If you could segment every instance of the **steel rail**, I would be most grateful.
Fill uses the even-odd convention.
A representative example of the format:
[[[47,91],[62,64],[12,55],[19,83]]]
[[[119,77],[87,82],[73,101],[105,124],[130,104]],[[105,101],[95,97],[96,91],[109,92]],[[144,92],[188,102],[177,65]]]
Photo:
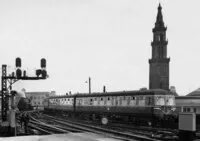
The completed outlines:
[[[155,139],[145,136],[135,134],[131,133],[123,133],[115,130],[107,129],[100,127],[89,125],[84,124],[80,123],[73,122],[67,123],[65,123],[70,121],[67,121],[59,118],[51,117],[53,116],[45,115],[43,113],[43,117],[44,116],[50,120],[54,120],[56,122],[64,125],[71,126],[79,128],[90,131],[91,132],[107,134],[111,134],[119,136],[125,138],[125,136],[127,140],[130,139],[134,139],[146,141],[161,141],[156,139]]]

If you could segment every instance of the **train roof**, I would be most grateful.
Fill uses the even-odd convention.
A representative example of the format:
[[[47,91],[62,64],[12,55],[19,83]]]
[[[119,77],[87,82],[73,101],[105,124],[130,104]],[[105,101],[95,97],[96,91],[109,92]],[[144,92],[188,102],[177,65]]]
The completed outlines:
[[[71,95],[67,95],[57,96],[49,97],[52,98],[64,98],[68,97],[66,98],[77,97],[94,97],[103,96],[101,95],[106,96],[112,96],[127,95],[132,95],[130,96],[139,95],[175,95],[171,92],[166,90],[158,89],[152,89],[148,90],[143,90],[127,91],[121,91],[109,92],[101,93],[103,92],[99,93],[92,93],[90,94],[86,93],[82,93]]]
[[[110,92],[100,93],[84,94],[78,94],[77,97],[89,97],[98,96],[96,97],[101,96],[115,96],[128,95],[132,96],[139,95],[173,95],[173,93],[172,92],[160,89],[152,89],[150,90],[143,90],[127,91],[122,91]]]
[[[76,95],[55,95],[57,96],[53,96],[49,97],[49,99],[60,98],[67,98],[65,97],[70,98],[71,98],[75,96]]]

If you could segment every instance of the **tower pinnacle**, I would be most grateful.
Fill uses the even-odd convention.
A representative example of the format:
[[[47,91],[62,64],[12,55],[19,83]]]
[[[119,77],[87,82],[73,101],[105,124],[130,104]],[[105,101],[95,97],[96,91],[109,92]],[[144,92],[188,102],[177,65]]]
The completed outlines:
[[[160,3],[159,2],[158,10],[157,17],[155,25],[155,28],[163,28],[164,26],[163,17],[162,12],[162,8]]]

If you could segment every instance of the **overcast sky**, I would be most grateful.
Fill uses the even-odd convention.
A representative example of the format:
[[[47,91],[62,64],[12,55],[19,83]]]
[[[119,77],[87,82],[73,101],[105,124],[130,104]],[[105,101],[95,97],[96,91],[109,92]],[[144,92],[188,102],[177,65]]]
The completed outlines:
[[[28,70],[30,76],[34,74],[34,69],[40,67],[40,58],[47,58],[47,70],[50,77],[46,80],[34,81],[19,81],[12,86],[18,90],[24,88],[28,91],[49,91],[54,90],[59,94],[64,94],[69,91],[76,92],[88,92],[88,83],[85,83],[90,75],[92,84],[92,92],[99,92],[103,90],[103,85],[106,85],[107,91],[130,90],[136,90],[142,87],[149,87],[149,65],[148,60],[151,56],[151,42],[153,38],[152,29],[156,21],[157,9],[159,2],[158,0],[61,0],[0,0],[0,64],[7,64],[9,73],[15,69],[15,58],[19,56],[22,60],[22,68]],[[175,86],[179,95],[184,95],[200,87],[200,54],[200,7],[200,0],[195,0],[191,1],[185,0],[166,0],[161,2],[164,21],[167,27],[168,49],[168,55],[171,59],[170,64],[170,86]]]

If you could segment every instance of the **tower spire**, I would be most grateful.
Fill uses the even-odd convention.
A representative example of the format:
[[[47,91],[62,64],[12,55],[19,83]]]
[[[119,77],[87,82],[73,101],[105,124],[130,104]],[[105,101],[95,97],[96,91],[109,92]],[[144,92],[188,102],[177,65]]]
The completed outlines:
[[[159,2],[158,10],[157,17],[155,25],[155,29],[156,27],[159,28],[163,28],[164,27],[164,23],[163,19],[162,10],[161,4]]]

